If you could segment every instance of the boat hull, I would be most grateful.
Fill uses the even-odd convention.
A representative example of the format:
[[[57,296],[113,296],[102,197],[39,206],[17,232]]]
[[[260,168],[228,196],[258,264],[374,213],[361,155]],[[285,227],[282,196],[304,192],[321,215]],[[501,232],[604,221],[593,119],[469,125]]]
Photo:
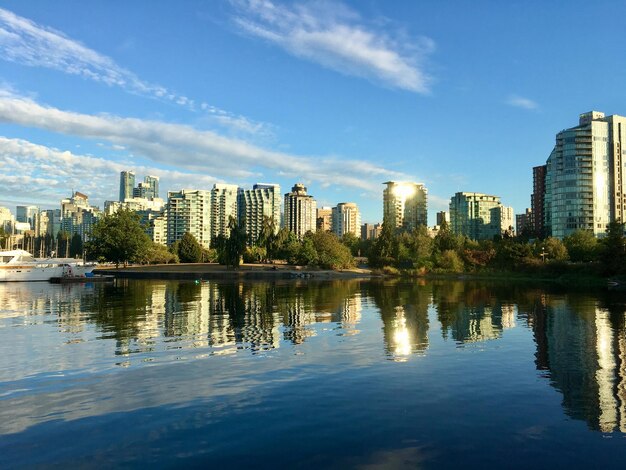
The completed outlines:
[[[64,275],[64,267],[61,265],[36,265],[34,266],[0,266],[0,282],[13,282],[36,281],[48,281],[54,277],[60,277]]]

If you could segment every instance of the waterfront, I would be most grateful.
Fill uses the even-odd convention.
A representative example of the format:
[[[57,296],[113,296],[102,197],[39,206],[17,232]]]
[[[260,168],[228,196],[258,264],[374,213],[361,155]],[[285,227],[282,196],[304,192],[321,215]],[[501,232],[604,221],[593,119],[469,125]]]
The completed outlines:
[[[0,464],[2,468],[44,466],[230,466],[334,468],[495,467],[601,466],[619,468],[626,454],[626,295],[620,293],[567,291],[535,286],[469,282],[417,282],[345,280],[318,282],[293,281],[232,283],[116,280],[113,284],[60,285],[15,283],[0,285]]]

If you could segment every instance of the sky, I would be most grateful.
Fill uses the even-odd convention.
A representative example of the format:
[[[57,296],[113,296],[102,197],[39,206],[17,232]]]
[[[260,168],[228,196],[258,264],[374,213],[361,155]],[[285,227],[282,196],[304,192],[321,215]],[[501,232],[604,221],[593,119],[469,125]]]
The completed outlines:
[[[544,164],[553,146],[556,132],[577,125],[579,114],[592,110],[626,115],[626,62],[624,58],[626,3],[615,1],[387,1],[383,0],[286,2],[276,0],[80,1],[0,0],[0,206],[33,205],[53,209],[74,190],[86,193],[97,206],[119,197],[119,171],[134,170],[139,181],[147,174],[160,176],[162,197],[167,190],[210,189],[214,183],[232,183],[248,189],[258,182],[279,183],[284,194],[297,182],[303,182],[321,207],[356,201],[364,222],[381,222],[383,183],[390,180],[422,182],[428,189],[429,224],[434,224],[436,211],[447,210],[450,198],[458,190],[494,194],[520,214],[530,205],[533,166]]]

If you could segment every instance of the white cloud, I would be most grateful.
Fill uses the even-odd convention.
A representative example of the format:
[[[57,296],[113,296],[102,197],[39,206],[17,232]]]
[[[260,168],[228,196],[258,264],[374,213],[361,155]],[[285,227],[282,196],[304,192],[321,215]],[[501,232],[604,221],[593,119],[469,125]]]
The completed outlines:
[[[105,200],[117,199],[119,187],[119,175],[120,171],[129,169],[128,165],[48,147],[20,139],[13,139],[0,136],[0,200],[7,201],[28,199],[29,203],[48,205],[70,195],[72,189],[81,191],[100,204]],[[210,189],[214,183],[223,181],[208,175],[202,175],[178,171],[165,170],[148,166],[132,166],[138,176],[151,174],[161,177],[161,188],[179,189],[189,187]]]
[[[278,173],[296,179],[307,178],[316,182],[380,192],[380,183],[386,179],[407,179],[407,176],[365,161],[340,159],[335,157],[308,157],[267,150],[237,139],[227,138],[210,131],[200,131],[189,126],[106,115],[86,115],[44,106],[24,97],[0,97],[0,121],[28,127],[35,127],[49,131],[91,139],[114,146],[122,146],[131,154],[150,159],[158,163],[230,180],[269,178]]]
[[[0,59],[28,66],[52,69],[68,74],[80,76],[86,79],[123,89],[127,92],[173,103],[192,111],[197,110],[196,102],[192,99],[169,90],[165,87],[142,80],[134,73],[122,67],[109,57],[99,53],[55,30],[36,23],[26,18],[21,17],[7,10],[0,8]],[[211,106],[214,112],[219,112],[221,118],[212,120],[218,125],[228,127],[241,132],[263,134],[270,134],[270,126]],[[204,102],[200,108],[204,111],[208,106]],[[213,118],[215,113],[210,113],[208,117]],[[244,126],[242,122],[250,123]]]
[[[234,0],[237,11],[235,22],[241,30],[281,47],[293,55],[316,62],[330,69],[346,74],[371,79],[392,87],[419,93],[428,93],[431,79],[424,70],[424,58],[435,49],[432,39],[423,37],[412,39],[392,35],[375,27],[368,27],[354,11],[339,3],[322,2],[290,5],[280,5],[267,0]]]
[[[516,95],[510,95],[505,102],[507,104],[511,106],[518,107],[524,109],[530,110],[534,110],[538,108],[538,104],[534,101],[530,99]]]

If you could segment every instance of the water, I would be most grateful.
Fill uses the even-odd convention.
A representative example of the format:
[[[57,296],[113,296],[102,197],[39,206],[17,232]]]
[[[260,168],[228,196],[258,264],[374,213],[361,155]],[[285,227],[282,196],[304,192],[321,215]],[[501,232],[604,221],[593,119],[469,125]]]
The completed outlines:
[[[453,282],[370,282],[360,281],[252,283],[117,281],[113,284],[53,285],[42,283],[0,284],[0,467],[180,467],[335,468],[588,467],[623,468],[626,456],[626,295],[617,293],[560,291],[543,287]]]

